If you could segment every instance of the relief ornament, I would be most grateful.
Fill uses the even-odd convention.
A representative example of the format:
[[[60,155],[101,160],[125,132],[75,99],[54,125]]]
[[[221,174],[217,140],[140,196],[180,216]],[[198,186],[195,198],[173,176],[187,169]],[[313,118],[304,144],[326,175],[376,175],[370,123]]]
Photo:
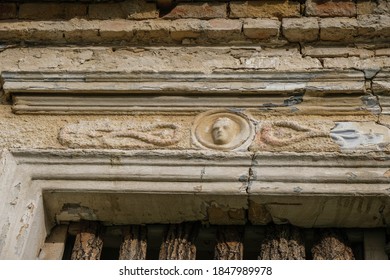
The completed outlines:
[[[247,149],[254,137],[254,130],[252,125],[248,118],[242,114],[234,113],[226,111],[209,111],[198,116],[195,121],[192,131],[192,139],[194,144],[199,147],[204,148],[227,151],[230,150],[243,150]]]
[[[177,144],[181,139],[179,125],[171,123],[161,123],[163,122],[135,124],[129,121],[94,120],[96,121],[79,121],[78,123],[68,124],[60,130],[58,138],[60,143],[71,148],[113,148],[118,149],[141,148],[165,147]]]

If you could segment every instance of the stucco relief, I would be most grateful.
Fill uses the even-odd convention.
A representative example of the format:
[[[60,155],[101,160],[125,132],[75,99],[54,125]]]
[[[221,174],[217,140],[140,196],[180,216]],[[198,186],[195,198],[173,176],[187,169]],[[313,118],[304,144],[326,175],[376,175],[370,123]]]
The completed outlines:
[[[390,129],[382,125],[379,125],[373,122],[337,122],[325,121],[305,122],[289,121],[286,120],[282,121],[262,121],[254,143],[251,147],[251,150],[286,150],[298,148],[306,151],[332,151],[338,146],[341,151],[356,151],[369,149],[380,150],[387,149],[390,143]]]
[[[246,150],[253,139],[254,135],[254,130],[253,126],[247,117],[241,114],[224,111],[210,111],[200,115],[196,119],[192,129],[192,139],[194,144],[198,147],[219,150]]]
[[[274,122],[264,122],[261,127],[260,132],[258,136],[258,142],[266,145],[275,146],[283,146],[296,143],[310,138],[323,137],[329,137],[329,131],[328,131],[322,127],[316,128],[309,127],[294,121],[276,121]]]
[[[180,141],[179,125],[167,122],[144,124],[135,124],[129,121],[96,120],[98,121],[82,121],[67,125],[60,130],[58,138],[60,143],[71,148],[115,148],[122,149],[138,147],[146,148],[149,147],[164,147],[174,145]]]

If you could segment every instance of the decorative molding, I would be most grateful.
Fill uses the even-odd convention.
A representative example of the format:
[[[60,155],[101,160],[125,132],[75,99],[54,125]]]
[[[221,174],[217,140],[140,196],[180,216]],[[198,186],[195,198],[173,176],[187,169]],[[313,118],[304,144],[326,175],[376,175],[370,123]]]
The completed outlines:
[[[279,146],[284,146],[296,143],[310,138],[321,137],[329,137],[329,131],[323,129],[316,129],[306,126],[294,121],[276,121],[274,122],[263,122],[261,125],[260,131],[257,138],[257,144],[261,147],[262,145]]]
[[[81,121],[75,124],[71,124],[67,125],[61,129],[58,138],[61,144],[73,148],[111,148],[124,149],[138,147],[162,147],[174,145],[180,141],[180,126],[172,123],[166,123],[140,124],[136,125],[130,122],[106,120],[97,120],[95,121]]]
[[[192,130],[192,140],[195,145],[199,147],[217,150],[241,150],[245,151],[251,143],[254,137],[254,128],[252,123],[245,115],[226,111],[217,110],[215,111],[209,111],[198,116],[195,121]]]
[[[366,93],[364,74],[359,71],[346,71],[279,72],[241,72],[187,73],[168,72],[152,73],[81,73],[45,72],[41,73],[25,72],[6,72],[2,74],[4,93],[8,96],[12,96],[13,104],[13,111],[18,114],[99,114],[143,112],[166,112],[201,111],[220,108],[244,108],[269,111],[278,110],[288,110],[292,113],[333,114],[357,113],[362,114],[378,113],[379,105]]]
[[[384,151],[390,143],[390,129],[385,126],[372,122],[341,122],[321,121],[304,122],[288,121],[264,121],[259,124],[259,129],[254,143],[250,149],[257,151],[266,150],[270,147],[273,149],[301,143],[305,141],[312,141],[316,138],[332,139],[334,143],[338,145],[342,152],[373,151]],[[312,143],[312,150],[324,151],[329,143],[317,141]],[[335,150],[335,147],[331,147],[331,150]]]

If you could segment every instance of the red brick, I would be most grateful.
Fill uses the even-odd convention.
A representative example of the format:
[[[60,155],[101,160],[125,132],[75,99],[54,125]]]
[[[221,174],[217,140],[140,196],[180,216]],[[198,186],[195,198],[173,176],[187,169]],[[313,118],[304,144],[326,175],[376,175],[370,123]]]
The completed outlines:
[[[227,17],[227,7],[226,3],[180,3],[172,9],[169,13],[164,16],[164,18],[172,19],[189,18],[207,19],[218,18],[223,18]]]
[[[310,16],[329,17],[354,17],[357,15],[357,11],[356,2],[349,0],[306,0],[306,15]]]

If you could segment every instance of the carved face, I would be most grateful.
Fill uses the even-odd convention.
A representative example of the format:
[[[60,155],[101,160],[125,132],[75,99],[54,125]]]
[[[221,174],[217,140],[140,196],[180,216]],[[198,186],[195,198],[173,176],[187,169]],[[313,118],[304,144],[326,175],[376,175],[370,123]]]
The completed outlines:
[[[212,127],[212,136],[214,143],[215,144],[220,145],[224,145],[229,143],[234,139],[236,132],[236,128],[237,124],[229,118],[224,117],[222,118],[218,118],[215,122]]]

